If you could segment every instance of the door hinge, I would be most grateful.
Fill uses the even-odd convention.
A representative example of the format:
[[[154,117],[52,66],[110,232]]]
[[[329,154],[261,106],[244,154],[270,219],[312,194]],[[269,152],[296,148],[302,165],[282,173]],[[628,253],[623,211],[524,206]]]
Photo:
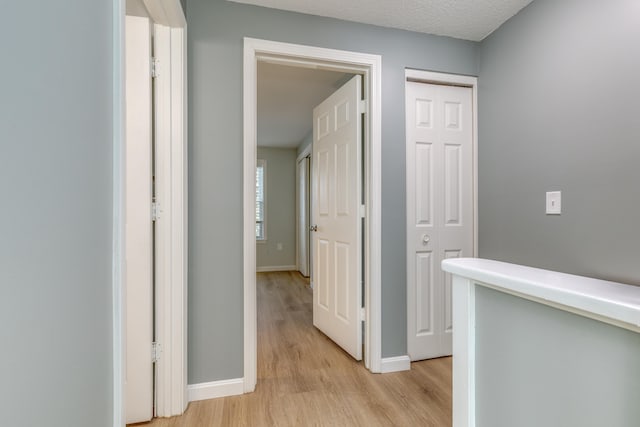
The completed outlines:
[[[159,76],[159,61],[157,58],[153,57],[151,59],[151,77],[154,78],[155,78]]]
[[[160,344],[156,342],[152,342],[151,354],[152,358],[152,363],[155,363],[159,361],[161,357],[162,352],[162,348]]]
[[[152,208],[151,206],[152,214],[152,221],[157,221],[160,217],[160,212],[161,212],[159,203],[157,202],[152,202]]]
[[[366,206],[364,205],[360,205],[359,210],[359,211],[360,218],[365,218],[366,214]]]
[[[359,114],[366,114],[367,112],[367,104],[366,100],[360,100],[359,103],[358,110]]]
[[[366,312],[365,307],[362,307],[361,306],[359,316],[360,314],[360,320],[361,322],[365,322],[366,320]]]

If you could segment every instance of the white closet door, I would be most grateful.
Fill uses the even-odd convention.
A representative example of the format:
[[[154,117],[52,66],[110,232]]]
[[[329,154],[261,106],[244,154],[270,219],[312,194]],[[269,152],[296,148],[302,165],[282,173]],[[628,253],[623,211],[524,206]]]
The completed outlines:
[[[408,352],[412,361],[450,355],[452,351],[451,295],[451,276],[440,269],[441,261],[446,258],[473,256],[473,127],[472,88],[406,82],[407,235],[407,272]]]

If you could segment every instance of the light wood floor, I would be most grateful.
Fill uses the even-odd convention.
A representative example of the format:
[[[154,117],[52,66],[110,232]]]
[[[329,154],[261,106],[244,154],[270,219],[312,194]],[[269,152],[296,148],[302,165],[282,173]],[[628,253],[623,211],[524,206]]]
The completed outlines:
[[[166,419],[157,419],[150,423],[138,425],[157,427],[246,426],[429,426],[447,427],[451,425],[451,357],[413,363],[410,371],[384,374],[372,374],[312,326],[312,292],[306,280],[296,272],[259,273],[257,277],[258,319],[258,381],[255,393],[191,403],[183,416]]]

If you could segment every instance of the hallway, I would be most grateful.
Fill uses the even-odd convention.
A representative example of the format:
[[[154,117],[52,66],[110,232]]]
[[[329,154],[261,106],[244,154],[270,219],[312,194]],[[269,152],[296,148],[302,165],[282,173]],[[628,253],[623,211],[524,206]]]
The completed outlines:
[[[312,325],[312,292],[306,279],[296,272],[257,273],[258,322],[258,381],[255,393],[191,403],[184,416],[158,420],[142,425],[156,427],[245,426],[422,426],[446,427],[451,425],[451,357],[413,363],[411,371],[383,374],[370,374],[360,362],[356,362]]]

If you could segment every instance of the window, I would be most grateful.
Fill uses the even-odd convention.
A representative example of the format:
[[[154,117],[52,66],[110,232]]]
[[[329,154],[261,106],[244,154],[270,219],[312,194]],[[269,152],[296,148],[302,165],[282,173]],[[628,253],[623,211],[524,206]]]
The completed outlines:
[[[266,161],[262,159],[257,159],[256,176],[256,189],[255,193],[256,199],[255,205],[256,227],[256,240],[261,241],[266,240]]]

